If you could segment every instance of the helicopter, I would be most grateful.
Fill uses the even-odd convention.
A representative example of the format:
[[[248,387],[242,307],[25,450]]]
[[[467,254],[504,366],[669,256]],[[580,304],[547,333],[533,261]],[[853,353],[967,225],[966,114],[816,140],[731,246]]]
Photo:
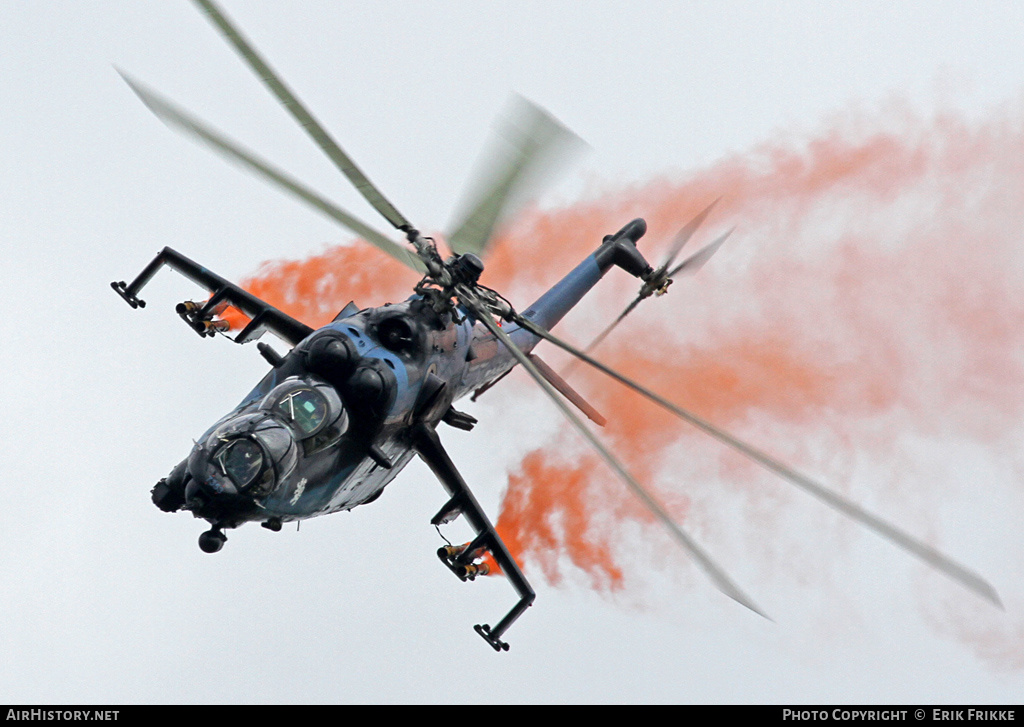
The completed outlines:
[[[205,553],[220,552],[228,537],[223,532],[255,521],[274,532],[286,524],[371,503],[414,457],[419,457],[440,481],[449,498],[429,522],[438,528],[464,516],[475,534],[470,542],[438,548],[438,557],[462,582],[500,573],[508,579],[519,599],[495,625],[477,624],[473,628],[497,652],[509,650],[504,634],[537,598],[534,590],[445,449],[437,430],[440,424],[470,432],[478,420],[454,407],[461,398],[480,395],[518,366],[524,369],[615,475],[663,526],[721,592],[761,616],[769,617],[671,516],[653,491],[636,480],[579,415],[602,427],[605,418],[533,351],[545,341],[598,370],[872,530],[998,607],[1002,605],[994,588],[973,571],[769,455],[601,363],[589,353],[645,299],[665,294],[677,275],[698,270],[728,238],[729,231],[677,265],[680,252],[714,208],[714,201],[680,230],[658,268],[651,265],[636,245],[647,231],[644,219],[634,219],[596,244],[593,252],[521,313],[499,292],[480,284],[486,253],[497,224],[534,169],[573,136],[547,113],[525,101],[515,136],[515,154],[478,197],[446,242],[452,254],[443,256],[435,240],[421,234],[363,173],[213,0],[192,0],[248,66],[376,211],[406,238],[403,246],[122,72],[121,77],[158,118],[316,210],[422,276],[407,301],[364,309],[350,301],[328,324],[316,330],[167,246],[129,283],[121,280],[110,285],[133,309],[146,307],[139,293],[164,266],[172,268],[207,291],[208,299],[178,303],[176,313],[201,337],[232,334],[227,309],[239,310],[249,320],[230,340],[244,345],[270,332],[291,347],[284,356],[262,341],[256,347],[271,368],[238,405],[201,434],[190,453],[151,489],[152,502],[164,512],[188,512],[211,525],[198,539]],[[613,267],[621,269],[642,283],[636,298],[587,348],[582,350],[550,332]]]

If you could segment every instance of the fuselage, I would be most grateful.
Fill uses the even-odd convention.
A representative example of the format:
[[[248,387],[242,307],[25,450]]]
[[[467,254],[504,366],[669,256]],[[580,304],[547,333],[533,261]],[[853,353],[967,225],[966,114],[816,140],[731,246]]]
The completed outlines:
[[[374,500],[414,455],[408,438],[411,425],[421,422],[435,424],[450,413],[452,403],[506,374],[516,363],[512,355],[484,326],[461,308],[439,314],[417,295],[403,302],[359,310],[351,303],[332,322],[309,335],[276,364],[239,405],[201,436],[184,466],[175,469],[185,480],[185,508],[219,526],[234,527],[249,520],[286,522],[348,509]],[[607,241],[522,313],[544,329],[554,326],[619,259]],[[505,323],[504,330],[521,351],[530,352],[540,339],[517,325]]]

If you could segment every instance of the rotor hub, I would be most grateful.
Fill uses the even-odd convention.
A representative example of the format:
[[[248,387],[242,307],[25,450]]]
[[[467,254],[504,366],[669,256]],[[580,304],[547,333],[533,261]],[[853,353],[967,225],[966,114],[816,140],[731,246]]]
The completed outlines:
[[[472,253],[466,253],[455,258],[448,263],[454,279],[458,282],[469,285],[475,285],[479,279],[484,269],[484,264],[478,256]]]

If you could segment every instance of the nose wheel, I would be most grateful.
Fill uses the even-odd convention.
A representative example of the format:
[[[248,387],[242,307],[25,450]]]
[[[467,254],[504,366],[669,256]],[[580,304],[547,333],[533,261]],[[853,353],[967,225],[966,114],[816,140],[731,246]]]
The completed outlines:
[[[222,547],[228,538],[217,528],[213,528],[205,532],[200,535],[198,541],[200,549],[206,553],[217,553]]]

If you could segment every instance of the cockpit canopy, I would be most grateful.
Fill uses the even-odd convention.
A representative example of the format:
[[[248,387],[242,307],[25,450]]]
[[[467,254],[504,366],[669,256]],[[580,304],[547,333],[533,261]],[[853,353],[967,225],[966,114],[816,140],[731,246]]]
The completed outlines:
[[[286,484],[298,467],[301,447],[302,457],[318,453],[337,443],[348,429],[348,416],[336,390],[324,381],[312,376],[289,378],[274,388],[254,409],[250,407],[242,413],[231,415],[220,423],[197,445],[188,461],[188,468],[192,478],[214,492],[222,494],[244,494],[261,497]]]
[[[285,481],[298,465],[298,449],[294,435],[281,421],[262,412],[252,412],[229,418],[213,429],[195,449],[189,460],[189,471],[193,478],[218,492],[228,494],[247,493],[259,496],[269,493],[276,484]]]
[[[293,431],[297,440],[301,441],[304,453],[308,456],[335,444],[348,429],[348,415],[335,388],[315,376],[289,378],[274,388],[259,405],[259,411],[265,412],[282,421]]]
[[[240,490],[244,490],[253,483],[264,468],[264,458],[262,450],[256,442],[247,438],[235,438],[227,441],[214,456],[215,464],[221,469],[222,473],[230,478]]]

